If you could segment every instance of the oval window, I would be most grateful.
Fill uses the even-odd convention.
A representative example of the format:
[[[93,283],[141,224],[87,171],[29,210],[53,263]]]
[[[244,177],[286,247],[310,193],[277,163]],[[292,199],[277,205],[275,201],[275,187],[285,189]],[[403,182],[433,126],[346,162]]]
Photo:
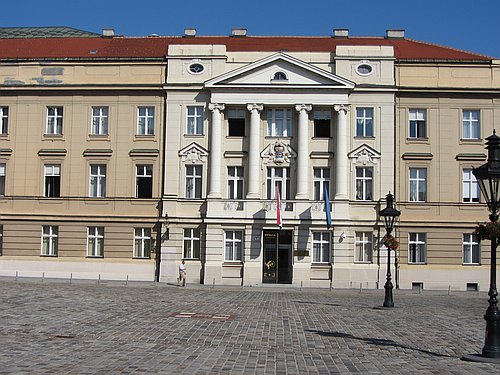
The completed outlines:
[[[204,71],[204,67],[202,64],[198,63],[194,63],[189,66],[189,71],[194,74],[199,74],[203,72]]]
[[[367,64],[361,64],[357,66],[357,73],[361,75],[368,75],[372,73],[373,72],[373,68],[371,65]]]

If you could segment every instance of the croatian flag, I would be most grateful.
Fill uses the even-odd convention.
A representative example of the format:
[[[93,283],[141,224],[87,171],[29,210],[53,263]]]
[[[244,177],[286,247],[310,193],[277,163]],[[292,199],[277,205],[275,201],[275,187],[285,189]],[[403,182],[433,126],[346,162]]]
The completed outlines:
[[[331,212],[330,213],[331,210],[329,198],[328,189],[326,184],[324,184],[324,189],[323,193],[324,203],[326,218],[326,224],[328,229],[330,229],[332,225]]]
[[[277,224],[281,230],[282,227],[282,219],[281,208],[280,193],[278,185],[276,185],[276,191],[277,209]]]

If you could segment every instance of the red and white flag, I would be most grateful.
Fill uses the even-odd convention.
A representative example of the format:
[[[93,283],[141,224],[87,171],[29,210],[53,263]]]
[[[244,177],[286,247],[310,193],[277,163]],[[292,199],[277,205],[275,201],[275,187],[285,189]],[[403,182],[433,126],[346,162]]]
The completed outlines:
[[[276,191],[277,209],[276,207],[277,215],[277,224],[281,230],[282,226],[282,219],[281,208],[280,191],[278,185],[276,185]]]

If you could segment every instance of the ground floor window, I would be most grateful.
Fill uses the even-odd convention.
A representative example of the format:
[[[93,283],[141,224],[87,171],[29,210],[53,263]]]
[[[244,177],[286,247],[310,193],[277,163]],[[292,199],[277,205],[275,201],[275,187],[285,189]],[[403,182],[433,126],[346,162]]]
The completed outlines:
[[[226,230],[225,233],[225,258],[224,260],[229,262],[234,261],[242,261],[243,247],[243,231]]]
[[[58,250],[58,226],[43,225],[42,228],[42,236],[41,255],[46,256],[57,256]]]
[[[104,227],[99,227],[93,226],[87,228],[87,257],[104,257]]]
[[[408,262],[411,264],[422,264],[426,262],[426,233],[409,233],[409,257]]]
[[[151,252],[151,228],[134,228],[134,255],[133,253],[134,258],[150,258]]]
[[[479,241],[476,235],[472,234],[463,234],[463,264],[471,264],[478,265],[480,262],[480,250]]]
[[[330,232],[313,232],[313,263],[330,263]]]
[[[193,228],[188,228],[184,230],[183,253],[183,258],[188,259],[200,259],[200,230]]]
[[[356,250],[355,255],[355,262],[366,263],[372,263],[373,255],[373,249],[372,245],[373,241],[373,234],[370,232],[355,232],[355,246]]]

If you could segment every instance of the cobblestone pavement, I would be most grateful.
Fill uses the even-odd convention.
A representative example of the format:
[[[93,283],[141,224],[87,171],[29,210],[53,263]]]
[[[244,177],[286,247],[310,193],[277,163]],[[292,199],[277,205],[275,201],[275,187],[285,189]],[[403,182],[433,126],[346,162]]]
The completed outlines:
[[[459,292],[430,292],[394,291],[395,309],[381,309],[384,291],[334,290],[279,288],[230,288],[189,285],[183,288],[163,284],[74,281],[21,279],[17,281],[4,279],[0,283],[0,374],[105,374],[109,373],[140,374],[446,374],[500,374],[500,365],[462,361],[460,357],[465,354],[479,353],[484,343],[485,322],[483,316],[487,306],[487,294]]]

